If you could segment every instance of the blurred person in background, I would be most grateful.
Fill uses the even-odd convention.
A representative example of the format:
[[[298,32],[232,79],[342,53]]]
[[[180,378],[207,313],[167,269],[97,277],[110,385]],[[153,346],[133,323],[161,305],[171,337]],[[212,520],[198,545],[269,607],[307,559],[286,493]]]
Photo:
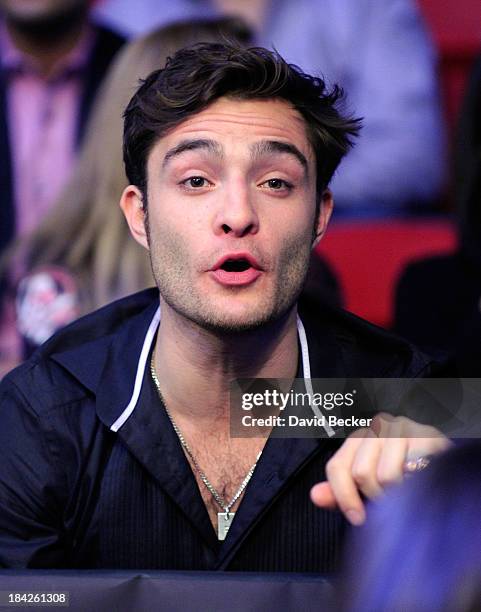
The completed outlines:
[[[58,196],[70,173],[83,128],[97,89],[113,57],[123,43],[123,38],[106,28],[93,25],[89,18],[90,0],[0,0],[0,149],[2,161],[0,179],[0,253],[15,235],[24,235],[34,229]]]
[[[479,519],[479,509],[481,497],[481,442],[477,440],[453,449],[435,459],[427,469],[415,475],[401,486],[392,490],[382,499],[371,506],[366,524],[347,543],[345,582],[341,582],[344,595],[343,612],[474,612],[481,609],[481,523]]]
[[[98,17],[132,35],[152,27],[152,23],[165,23],[174,18],[223,13],[243,16],[256,32],[256,44],[269,48],[275,47],[286,59],[310,73],[322,75],[328,82],[341,84],[349,94],[350,110],[364,117],[364,131],[358,146],[350,153],[331,183],[337,199],[335,218],[354,218],[385,217],[416,212],[421,213],[432,210],[442,187],[444,168],[444,126],[441,113],[436,74],[436,58],[415,0],[216,0],[178,0],[174,3],[160,0],[104,0],[97,5]]]
[[[432,257],[414,262],[407,266],[398,283],[395,304],[395,331],[434,355],[444,352],[450,353],[458,376],[481,377],[481,114],[481,54],[472,71],[462,107],[458,126],[455,150],[454,187],[459,239],[459,247],[454,254]]]
[[[124,42],[123,38],[107,28],[94,25],[89,18],[90,0],[0,0],[0,254],[4,253],[7,246],[15,237],[24,236],[36,228],[58,197],[72,170],[78,145],[97,90],[111,61]],[[0,362],[11,362],[15,354],[16,337],[12,325],[13,313],[4,295],[8,282],[8,275],[19,271],[4,268],[0,276]]]
[[[182,47],[196,42],[221,40],[226,37],[244,44],[250,40],[250,31],[239,19],[222,18],[213,20],[191,20],[161,28],[127,45],[116,59],[97,99],[87,130],[82,149],[72,175],[53,209],[34,233],[17,245],[7,263],[20,259],[29,273],[20,280],[17,292],[14,281],[5,299],[11,312],[16,301],[17,321],[13,315],[8,322],[12,351],[0,363],[0,377],[56,331],[74,319],[111,301],[152,285],[153,281],[147,252],[129,237],[128,227],[118,205],[119,198],[127,183],[122,158],[122,113],[141,79],[163,64],[166,58]]]

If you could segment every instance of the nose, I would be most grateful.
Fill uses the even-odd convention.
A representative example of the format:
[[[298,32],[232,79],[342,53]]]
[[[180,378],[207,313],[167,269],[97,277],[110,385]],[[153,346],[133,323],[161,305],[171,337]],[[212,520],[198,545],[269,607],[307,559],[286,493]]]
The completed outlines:
[[[254,196],[244,180],[241,179],[232,181],[226,185],[220,205],[215,218],[214,229],[216,235],[230,234],[234,237],[242,237],[251,234],[257,233],[259,226],[259,220],[254,200]]]

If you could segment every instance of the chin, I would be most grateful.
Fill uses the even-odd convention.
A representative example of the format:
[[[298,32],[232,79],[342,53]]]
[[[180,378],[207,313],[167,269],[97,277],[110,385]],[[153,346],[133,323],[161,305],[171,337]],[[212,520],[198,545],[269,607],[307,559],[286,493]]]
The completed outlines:
[[[286,311],[278,312],[271,309],[246,312],[236,314],[228,311],[216,312],[210,312],[205,311],[197,313],[190,319],[201,327],[216,334],[238,334],[255,331],[265,327],[283,317]]]
[[[168,306],[179,315],[202,329],[218,335],[240,334],[258,330],[283,318],[286,313],[290,312],[296,300],[296,294],[285,296],[282,301],[277,301],[273,295],[257,296],[253,299],[240,299],[240,296],[225,296],[209,297],[192,294],[182,299],[163,289],[158,288],[163,299]]]
[[[202,321],[198,321],[198,324],[205,329],[217,334],[239,334],[254,331],[265,326],[270,320],[259,319],[251,320],[248,319],[244,320],[240,319],[226,320],[205,319]]]

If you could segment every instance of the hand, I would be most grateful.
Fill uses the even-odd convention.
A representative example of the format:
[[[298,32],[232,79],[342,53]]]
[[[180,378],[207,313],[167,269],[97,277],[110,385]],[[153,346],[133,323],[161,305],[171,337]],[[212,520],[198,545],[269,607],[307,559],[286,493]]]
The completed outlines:
[[[323,508],[339,508],[352,525],[361,525],[365,519],[365,508],[360,493],[370,499],[380,496],[388,485],[402,481],[404,476],[404,464],[406,460],[435,454],[445,450],[451,446],[450,442],[441,432],[430,426],[419,424],[405,417],[394,417],[385,413],[380,413],[373,420],[370,428],[359,429],[348,437],[340,448],[327,463],[326,468],[327,481],[316,484],[311,490],[311,499],[317,505]]]

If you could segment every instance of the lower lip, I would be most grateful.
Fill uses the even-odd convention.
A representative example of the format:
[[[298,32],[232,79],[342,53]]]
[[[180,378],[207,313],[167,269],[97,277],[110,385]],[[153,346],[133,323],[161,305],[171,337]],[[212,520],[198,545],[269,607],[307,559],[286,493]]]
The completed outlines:
[[[261,275],[261,271],[251,267],[244,271],[240,272],[228,272],[220,268],[211,272],[216,281],[225,286],[243,286],[251,284]]]

